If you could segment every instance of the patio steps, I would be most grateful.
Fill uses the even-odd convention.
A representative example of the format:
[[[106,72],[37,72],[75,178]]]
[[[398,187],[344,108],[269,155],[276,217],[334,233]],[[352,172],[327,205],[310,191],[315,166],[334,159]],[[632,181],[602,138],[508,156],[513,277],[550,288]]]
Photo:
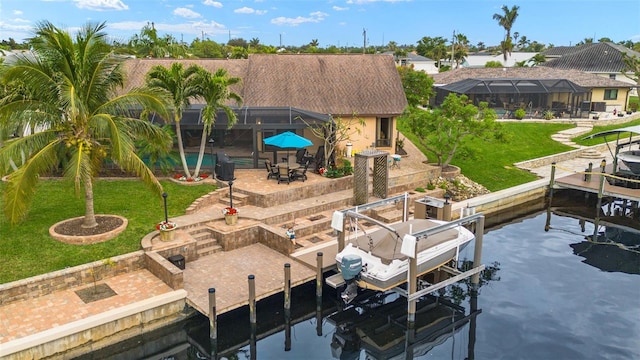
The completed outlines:
[[[402,209],[399,209],[398,206],[391,204],[382,206],[372,210],[371,217],[377,220],[387,223],[393,223],[402,220],[402,216],[403,212]]]
[[[196,251],[199,257],[204,256],[218,252],[222,251],[222,247],[218,243],[214,236],[214,232],[206,226],[198,226],[189,230],[189,234],[197,241]]]
[[[248,203],[249,195],[244,194],[239,192],[234,192],[233,195],[233,206],[235,207],[239,207],[247,204]],[[221,203],[225,205],[226,206],[230,206],[231,202],[231,198],[228,196],[224,197],[223,197],[218,201]]]
[[[592,159],[602,159],[604,156],[598,151],[594,149],[590,148],[591,149],[586,149],[580,153],[579,157],[581,158]]]

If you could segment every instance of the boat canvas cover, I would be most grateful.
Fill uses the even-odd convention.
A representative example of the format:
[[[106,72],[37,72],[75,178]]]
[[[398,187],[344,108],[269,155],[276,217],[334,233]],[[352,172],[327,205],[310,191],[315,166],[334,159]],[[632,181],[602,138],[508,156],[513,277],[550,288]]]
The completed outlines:
[[[390,264],[394,259],[403,260],[408,258],[400,252],[403,238],[405,234],[412,234],[441,224],[432,221],[427,219],[413,219],[411,220],[391,225],[396,231],[396,233],[383,229],[377,230],[371,233],[366,233],[359,236],[352,242],[363,250],[369,250],[373,256],[380,258],[383,264]],[[418,253],[445,242],[456,239],[459,235],[458,231],[454,229],[449,229],[426,238],[420,238],[418,242]]]

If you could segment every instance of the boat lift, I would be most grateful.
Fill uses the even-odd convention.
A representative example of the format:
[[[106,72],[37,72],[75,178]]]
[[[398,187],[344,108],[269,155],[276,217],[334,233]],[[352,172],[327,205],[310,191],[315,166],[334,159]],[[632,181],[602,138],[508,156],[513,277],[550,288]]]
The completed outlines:
[[[414,233],[403,238],[403,254],[409,257],[409,270],[407,274],[408,290],[398,287],[392,288],[396,293],[407,298],[408,302],[408,320],[410,324],[415,322],[416,302],[420,297],[472,276],[472,285],[476,291],[479,281],[479,273],[486,268],[481,262],[482,247],[485,217],[481,212]],[[437,269],[454,275],[450,278],[430,285],[418,291],[417,251],[418,242],[441,232],[461,226],[475,224],[475,239],[473,267],[466,271],[462,272],[454,268],[444,265]],[[408,193],[370,203],[335,212],[332,221],[332,227],[338,231],[338,252],[345,248],[345,230],[348,218],[363,219],[386,229],[394,229],[387,224],[365,215],[359,212],[382,206],[403,202],[403,212],[402,221],[408,221]],[[338,288],[346,283],[339,273],[325,279],[326,283],[333,288]]]

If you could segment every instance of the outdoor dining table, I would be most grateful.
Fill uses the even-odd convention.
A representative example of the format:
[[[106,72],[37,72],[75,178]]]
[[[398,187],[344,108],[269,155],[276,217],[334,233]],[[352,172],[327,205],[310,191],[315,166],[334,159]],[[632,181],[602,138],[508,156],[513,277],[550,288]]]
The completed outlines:
[[[300,168],[301,166],[300,164],[296,163],[291,163],[284,162],[280,163],[275,164],[279,167],[288,167],[290,171],[296,170]]]

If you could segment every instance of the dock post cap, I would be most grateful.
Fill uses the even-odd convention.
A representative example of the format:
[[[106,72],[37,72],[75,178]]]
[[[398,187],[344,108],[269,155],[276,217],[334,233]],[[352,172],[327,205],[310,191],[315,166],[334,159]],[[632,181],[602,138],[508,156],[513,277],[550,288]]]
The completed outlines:
[[[256,277],[253,275],[248,275],[248,279],[251,280],[252,280]]]
[[[209,288],[208,291],[210,293],[215,293],[216,289],[215,291],[215,288]]]

